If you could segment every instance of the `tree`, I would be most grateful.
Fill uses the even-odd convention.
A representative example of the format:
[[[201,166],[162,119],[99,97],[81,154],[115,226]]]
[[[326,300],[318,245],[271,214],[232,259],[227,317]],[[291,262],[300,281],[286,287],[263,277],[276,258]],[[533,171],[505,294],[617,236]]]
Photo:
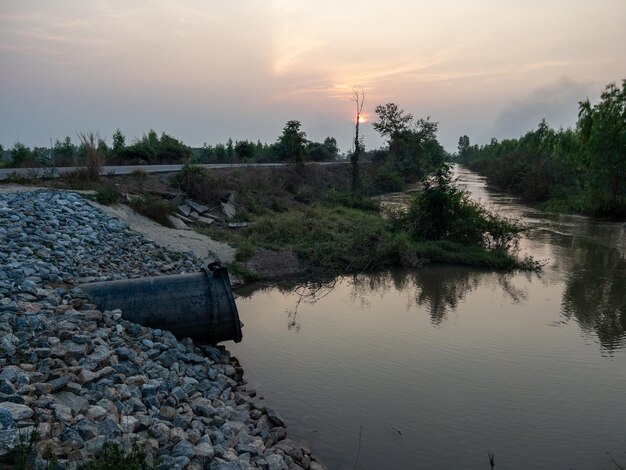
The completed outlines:
[[[234,151],[238,159],[245,161],[250,161],[254,160],[256,149],[256,145],[252,142],[245,140],[237,141],[234,147]]]
[[[75,163],[74,158],[77,148],[73,145],[69,136],[68,136],[62,142],[56,139],[53,149],[54,160],[56,164],[62,164],[66,165]]]
[[[460,161],[463,161],[465,159],[470,148],[470,138],[466,135],[464,135],[459,138],[458,145],[458,156]]]
[[[336,139],[333,137],[326,137],[322,145],[326,149],[328,153],[333,155],[336,156],[339,154],[339,150]]]
[[[404,111],[394,103],[376,106],[375,111],[379,120],[373,123],[374,128],[384,137],[388,137],[389,151],[389,162],[393,170],[400,173],[406,181],[416,177],[421,178],[430,170],[438,167],[445,158],[445,151],[437,140],[438,123],[430,120],[430,116],[419,120],[413,125],[413,115]]]
[[[214,149],[214,153],[216,158],[218,162],[222,162],[226,161],[226,155],[227,155],[226,151],[226,147],[221,143],[219,143],[215,145]]]
[[[601,101],[592,107],[588,99],[579,103],[579,117],[577,125],[582,145],[579,161],[586,173],[587,186],[595,196],[599,196],[610,204],[620,206],[624,206],[626,195],[626,80],[623,80],[621,89],[614,83],[610,83],[601,94]]]
[[[315,142],[309,142],[307,150],[307,159],[313,161],[331,161],[337,159],[339,150],[338,149],[336,139],[332,137],[326,137],[323,143]]]
[[[234,149],[233,142],[232,138],[229,138],[226,145],[226,160],[230,162],[233,160],[234,156]]]
[[[125,148],[125,137],[121,132],[119,128],[118,128],[112,137],[113,142],[112,143],[112,149],[114,154],[118,153]]]
[[[380,105],[375,108],[375,112],[378,117],[378,121],[374,122],[373,125],[374,129],[379,132],[381,136],[389,138],[390,143],[393,137],[408,129],[413,119],[413,115],[409,113],[405,113],[403,109],[399,108],[397,104],[393,103],[388,103],[384,105]]]
[[[362,88],[360,92],[354,87],[352,90],[353,95],[352,100],[355,104],[356,110],[355,123],[355,127],[354,150],[350,158],[352,166],[352,177],[351,188],[354,193],[360,188],[359,161],[359,157],[363,147],[362,141],[359,137],[359,128],[361,120],[361,115],[364,104],[364,98],[365,96]]]
[[[300,129],[301,125],[300,121],[294,120],[288,121],[283,129],[283,134],[278,138],[277,145],[278,158],[283,161],[288,160],[292,160],[298,164],[302,164],[304,161],[306,146],[308,142],[306,138],[306,133]]]
[[[25,164],[32,159],[32,153],[30,149],[20,142],[16,142],[14,145],[12,150],[10,151],[12,164],[15,167],[19,167]]]

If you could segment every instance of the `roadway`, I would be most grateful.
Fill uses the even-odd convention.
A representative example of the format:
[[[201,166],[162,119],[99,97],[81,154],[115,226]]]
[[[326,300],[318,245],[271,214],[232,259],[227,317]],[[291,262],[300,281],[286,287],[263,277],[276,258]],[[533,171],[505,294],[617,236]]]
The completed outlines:
[[[53,167],[51,168],[6,168],[0,169],[0,181],[15,177],[38,178],[43,176],[53,170],[53,176],[75,172],[85,167]],[[103,166],[101,173],[103,175],[121,175],[130,174],[134,171],[139,170],[149,173],[162,173],[175,172],[180,170],[186,165],[180,164],[172,164],[168,165],[138,165],[116,166]],[[231,164],[221,163],[216,164],[198,164],[194,166],[213,169],[255,167],[257,168],[278,167],[286,166],[290,163],[235,163]],[[306,164],[315,164],[322,165],[347,163],[347,161],[333,162],[311,162]]]

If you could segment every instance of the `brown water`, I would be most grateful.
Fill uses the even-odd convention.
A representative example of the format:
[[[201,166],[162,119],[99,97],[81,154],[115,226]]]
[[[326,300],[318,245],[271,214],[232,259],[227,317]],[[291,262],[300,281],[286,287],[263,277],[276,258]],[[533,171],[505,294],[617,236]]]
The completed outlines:
[[[472,195],[509,216],[520,217],[535,228],[521,244],[521,251],[548,262],[542,273],[501,273],[455,266],[430,266],[414,271],[400,270],[356,279],[343,277],[320,289],[251,286],[239,291],[238,307],[245,326],[243,343],[228,346],[243,364],[248,382],[288,420],[290,437],[305,442],[332,469],[474,469],[489,469],[488,453],[495,454],[496,469],[587,469],[616,468],[612,459],[626,466],[626,225],[570,216],[542,214],[488,189],[481,177],[458,167],[454,169]]]

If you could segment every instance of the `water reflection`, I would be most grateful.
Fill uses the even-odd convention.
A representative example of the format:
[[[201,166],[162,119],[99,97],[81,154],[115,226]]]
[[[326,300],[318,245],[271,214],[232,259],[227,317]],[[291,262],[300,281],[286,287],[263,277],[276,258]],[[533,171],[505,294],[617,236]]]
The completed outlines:
[[[575,319],[585,334],[595,334],[602,349],[611,352],[626,347],[626,224],[599,220],[573,215],[544,213],[517,203],[515,199],[489,190],[484,179],[456,165],[455,172],[473,196],[485,200],[497,210],[508,216],[520,218],[534,228],[525,244],[525,249],[538,258],[544,257],[551,260],[546,273],[557,283],[564,283],[560,313],[568,320]]]
[[[612,250],[593,244],[589,244],[585,248],[576,250],[576,263],[567,273],[565,289],[562,302],[562,314],[568,318],[575,318],[585,332],[595,332],[602,348],[610,352],[624,348],[626,333],[626,262],[617,249]]]
[[[387,292],[392,286],[396,291],[408,293],[409,300],[407,304],[407,310],[414,306],[423,307],[429,314],[433,325],[440,326],[449,314],[455,311],[462,300],[471,292],[475,291],[481,286],[498,286],[510,301],[516,303],[524,300],[527,296],[526,290],[515,287],[512,282],[513,273],[497,273],[464,267],[433,266],[414,271],[396,270],[384,273],[357,276],[351,280],[354,296],[364,298],[371,292]]]
[[[449,314],[453,312],[468,294],[480,288],[495,289],[499,288],[505,298],[512,303],[524,302],[528,295],[527,289],[516,286],[512,280],[521,273],[507,273],[482,270],[461,266],[455,267],[434,265],[415,270],[398,269],[384,272],[338,277],[328,282],[284,282],[278,285],[254,284],[238,290],[238,294],[243,297],[250,297],[256,292],[268,289],[275,289],[294,298],[292,307],[287,310],[287,328],[297,331],[302,327],[298,321],[298,312],[303,304],[313,304],[329,295],[339,286],[349,286],[351,302],[358,303],[361,308],[368,308],[368,298],[373,295],[383,296],[391,292],[401,292],[407,297],[406,311],[416,306],[429,312],[431,323],[436,326],[441,326]],[[540,275],[536,273],[524,273],[525,278],[529,283],[533,279],[540,280]]]

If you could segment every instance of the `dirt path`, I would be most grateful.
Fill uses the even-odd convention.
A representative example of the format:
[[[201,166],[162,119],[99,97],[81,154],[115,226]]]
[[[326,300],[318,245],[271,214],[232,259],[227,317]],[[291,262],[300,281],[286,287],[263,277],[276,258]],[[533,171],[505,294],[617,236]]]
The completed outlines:
[[[140,233],[160,246],[167,247],[175,251],[184,252],[191,251],[205,262],[220,261],[225,264],[235,261],[235,249],[228,244],[216,241],[192,230],[182,230],[165,227],[133,211],[130,207],[123,205],[105,206],[90,200],[91,204],[108,214],[121,220],[128,224],[131,229]]]

